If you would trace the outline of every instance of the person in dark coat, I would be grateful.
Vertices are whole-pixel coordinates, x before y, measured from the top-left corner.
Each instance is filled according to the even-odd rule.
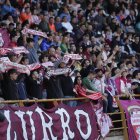
[[[62,89],[64,96],[64,98],[75,98],[75,94],[76,95],[73,90],[74,90],[74,84],[71,77],[70,77],[68,73],[67,73],[63,75],[62,75],[60,79]],[[77,105],[77,102],[75,101],[68,101],[64,102],[65,104],[71,106],[72,107]]]
[[[63,98],[63,94],[61,85],[59,76],[51,76],[50,79],[44,79],[44,85],[46,86],[47,94],[48,99],[59,98]]]
[[[26,86],[28,97],[34,98],[41,99],[42,97],[41,85],[39,79],[39,75],[38,71],[35,70],[31,72],[30,77],[29,77],[25,80],[26,82]]]
[[[3,84],[1,86],[2,88],[3,96],[5,100],[18,100],[19,98],[18,92],[17,85],[16,81],[18,77],[18,74],[16,70],[14,69],[10,69],[7,74],[4,75],[4,78],[1,84]]]

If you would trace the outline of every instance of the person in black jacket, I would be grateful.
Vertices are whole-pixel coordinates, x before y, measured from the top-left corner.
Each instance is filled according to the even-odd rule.
[[[47,97],[48,99],[59,98],[63,98],[63,94],[61,85],[60,80],[60,76],[51,76],[50,79],[45,78],[43,82],[44,82],[44,85],[47,91]]]
[[[38,71],[35,70],[31,72],[30,77],[29,76],[26,80],[26,86],[28,97],[36,98],[41,99],[42,98],[41,85],[39,79],[39,75]]]
[[[4,78],[1,83],[2,90],[3,94],[3,98],[6,100],[18,100],[19,98],[17,86],[16,79],[17,81],[18,74],[16,70],[14,69],[10,69],[4,76]]]
[[[65,74],[60,77],[60,78],[62,90],[63,94],[64,94],[64,98],[75,98],[76,93],[75,95],[74,90],[74,84],[71,77],[70,77],[68,73]],[[77,102],[75,101],[66,101],[68,102],[63,102],[72,107],[77,105]]]

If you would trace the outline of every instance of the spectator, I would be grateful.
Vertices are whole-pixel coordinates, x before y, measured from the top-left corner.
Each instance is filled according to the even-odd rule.
[[[2,88],[3,96],[5,100],[18,100],[19,98],[18,90],[16,81],[18,77],[17,71],[14,69],[10,69],[6,75],[5,75],[3,80],[2,83]]]
[[[49,30],[52,32],[56,32],[55,23],[54,19],[55,18],[51,17],[49,19],[48,27],[49,25]]]
[[[39,79],[39,73],[35,70],[31,72],[30,76],[26,81],[27,93],[29,97],[33,98],[42,99],[41,85]]]
[[[39,24],[39,28],[44,32],[49,32],[48,19],[47,15],[41,13],[40,17],[41,21]]]
[[[92,83],[92,82],[96,76],[94,72],[93,71],[89,71],[87,77],[84,77],[82,81],[84,87],[90,90],[97,91],[98,91],[94,86]]]
[[[65,98],[74,98],[75,96],[74,89],[74,85],[72,80],[68,73],[64,74],[66,75],[62,75],[60,79],[62,90],[64,97]],[[68,105],[71,106],[76,106],[76,101],[70,101],[65,103]]]
[[[47,95],[48,99],[61,98],[63,98],[63,93],[60,80],[59,76],[51,76],[50,79],[46,79],[45,77],[44,82],[47,93]]]
[[[139,70],[135,70],[133,73],[133,78],[132,82],[135,82],[140,83],[140,71]]]
[[[137,95],[138,94],[140,93],[140,84],[137,82],[133,82],[132,85],[132,93]]]
[[[56,17],[55,22],[55,27],[57,32],[61,32],[62,28],[62,25],[60,17]]]
[[[27,41],[27,49],[29,52],[29,54],[27,56],[29,60],[30,65],[31,64],[39,61],[38,58],[38,56],[36,51],[34,47],[34,42],[32,38],[28,38]]]
[[[69,43],[69,38],[66,36],[64,36],[61,43],[60,47],[63,53],[68,53]]]
[[[106,82],[107,80],[105,76],[106,75],[102,73],[104,72],[100,69],[96,69],[95,72],[97,75],[93,82],[93,86],[94,85],[97,90],[98,88],[98,91],[102,93],[105,97],[106,99],[107,97],[108,105],[109,105],[107,111],[109,112],[113,112],[112,104],[113,100],[112,96],[111,95],[107,90],[107,84],[109,83]]]
[[[67,17],[65,16],[63,16],[62,21],[62,27],[66,29],[67,32],[72,33],[73,28],[70,22],[67,21]]]
[[[71,20],[71,17],[69,13],[68,9],[65,5],[63,8],[63,12],[60,14],[60,18],[63,19],[64,15],[66,17],[68,22],[72,21]]]
[[[87,95],[97,93],[94,91],[89,89],[84,86],[83,87],[82,80],[81,76],[77,76],[75,79],[74,83],[76,92],[78,95],[79,96]]]

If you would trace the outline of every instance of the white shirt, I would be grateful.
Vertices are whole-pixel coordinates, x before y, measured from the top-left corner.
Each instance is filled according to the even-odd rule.
[[[67,29],[67,32],[72,32],[73,28],[73,27],[70,22],[62,22],[62,26],[66,29]]]
[[[93,83],[96,89],[102,93],[104,94],[105,92],[105,86],[106,88],[105,80],[105,76],[104,76],[100,79],[95,79],[94,83]]]

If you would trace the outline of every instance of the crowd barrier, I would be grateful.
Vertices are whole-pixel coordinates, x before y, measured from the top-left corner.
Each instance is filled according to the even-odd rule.
[[[114,125],[114,127],[110,129],[112,130],[110,131],[122,131],[123,133],[124,140],[129,140],[128,137],[128,133],[127,129],[128,129],[125,116],[125,113],[120,103],[120,101],[119,97],[116,96],[115,98],[118,106],[119,110],[118,112],[108,113],[109,116],[115,115],[119,115],[120,117],[120,119],[115,119],[115,120],[113,119],[112,121]],[[53,99],[40,99],[36,100],[38,99],[30,100],[14,100],[0,101],[0,104],[11,104],[18,103],[20,107],[24,106],[24,103],[38,103],[49,102],[53,102],[54,105],[57,105],[58,102],[66,101],[83,100],[87,100],[89,99],[84,97],[81,97],[77,98],[69,98]],[[120,127],[116,127],[115,123],[118,123],[122,125]],[[140,97],[140,95],[133,95],[136,97]],[[125,97],[124,95],[123,97]]]

